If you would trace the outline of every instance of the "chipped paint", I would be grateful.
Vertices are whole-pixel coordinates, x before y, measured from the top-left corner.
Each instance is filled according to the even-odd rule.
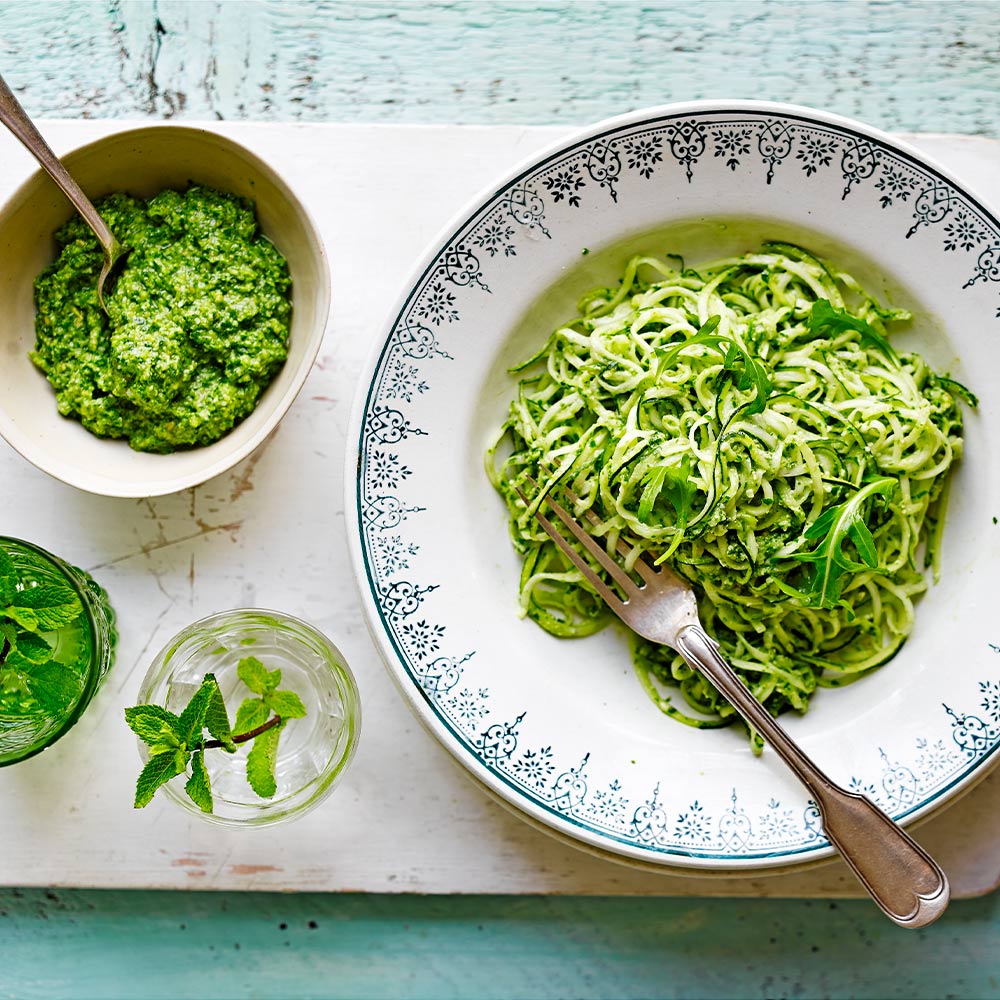
[[[277,873],[282,871],[281,867],[268,864],[233,864],[228,867],[231,874],[239,876],[247,876],[265,873]]]
[[[383,122],[528,123],[579,123],[670,100],[740,96],[810,104],[866,120],[890,130],[1000,135],[995,109],[1000,91],[1000,3],[840,2],[785,3],[778,0],[717,0],[710,4],[663,2],[471,2],[400,5],[372,2],[117,0],[103,5],[55,0],[46,4],[0,4],[0,51],[8,81],[33,115],[45,116]]]
[[[232,484],[229,496],[230,503],[235,503],[247,492],[254,488],[253,479],[256,468],[271,443],[279,432],[280,426],[279,424],[245,460],[230,472]]]

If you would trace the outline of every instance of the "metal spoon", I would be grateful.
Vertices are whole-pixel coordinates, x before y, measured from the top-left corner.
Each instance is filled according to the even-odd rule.
[[[104,261],[97,286],[98,298],[102,309],[107,312],[104,295],[106,284],[116,265],[123,259],[125,251],[98,213],[94,206],[48,145],[6,83],[0,75],[0,120],[29,151],[65,194],[94,233],[103,249]]]

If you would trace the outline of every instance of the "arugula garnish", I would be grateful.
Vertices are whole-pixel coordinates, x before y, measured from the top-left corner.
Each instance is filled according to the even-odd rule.
[[[898,363],[899,357],[886,338],[863,319],[852,315],[845,310],[836,309],[827,299],[818,299],[811,308],[808,323],[809,330],[816,336],[834,337],[839,334],[848,331],[853,331],[859,333],[861,345],[881,352],[890,362]]]
[[[685,454],[679,463],[673,466],[664,464],[655,466],[648,471],[643,480],[643,489],[637,513],[640,521],[645,524],[649,524],[653,508],[657,498],[662,494],[670,503],[674,510],[677,530],[681,530],[685,526],[692,507],[692,501],[696,493],[696,488],[691,479],[691,455]]]
[[[213,805],[210,777],[203,758],[206,750],[220,749],[234,754],[241,743],[252,742],[246,765],[247,781],[260,798],[272,798],[276,792],[275,768],[280,734],[289,719],[306,716],[306,709],[298,695],[289,690],[279,690],[281,670],[270,671],[253,656],[239,660],[238,676],[255,696],[243,700],[236,713],[235,734],[215,675],[208,673],[184,710],[178,715],[158,705],[140,705],[125,709],[125,720],[134,733],[149,747],[150,755],[137,781],[134,806],[139,809],[148,804],[161,786],[190,768],[190,777],[184,787],[189,797],[203,812],[212,813]]]
[[[720,320],[719,316],[712,316],[690,337],[678,343],[673,343],[657,348],[653,355],[658,358],[654,371],[654,384],[673,364],[682,351],[692,346],[703,344],[718,349],[720,344],[729,342],[713,332],[719,327]]]
[[[723,369],[732,374],[734,384],[742,392],[754,387],[756,391],[754,398],[747,408],[747,414],[762,413],[772,388],[772,381],[767,368],[762,360],[751,355],[730,338],[715,334],[720,322],[718,315],[708,319],[693,336],[681,342],[658,349],[656,353],[660,355],[657,362],[653,384],[671,367],[683,350],[696,345],[703,345],[718,351],[723,357]]]
[[[34,699],[46,712],[61,712],[79,691],[79,680],[71,669],[53,660],[54,647],[47,636],[72,623],[83,614],[83,607],[78,595],[71,587],[57,583],[26,586],[9,554],[0,548],[0,691],[17,692]]]
[[[742,349],[733,341],[729,341],[724,358],[724,369],[733,373],[738,390],[745,391],[753,386],[756,390],[754,399],[747,408],[747,414],[760,413],[764,411],[772,386],[772,382],[767,369],[761,359],[754,357]]]
[[[807,528],[804,534],[806,540],[823,539],[813,552],[795,554],[793,558],[811,563],[813,570],[807,589],[797,595],[807,607],[831,609],[838,604],[843,589],[845,573],[869,570],[880,571],[874,539],[864,517],[866,502],[877,495],[890,500],[896,486],[895,480],[889,477],[880,477],[867,483],[845,502],[829,508]],[[845,552],[844,545],[849,539],[860,560],[852,558]]]

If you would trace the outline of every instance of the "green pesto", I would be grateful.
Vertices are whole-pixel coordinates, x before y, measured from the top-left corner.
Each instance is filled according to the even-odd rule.
[[[164,453],[217,441],[250,413],[286,358],[291,312],[288,263],[258,228],[252,201],[195,185],[184,192],[166,190],[146,202],[125,194],[111,194],[96,204],[102,216],[130,253],[107,301],[107,315],[100,307],[96,292],[102,257],[98,243],[82,219],[74,216],[55,233],[60,256],[35,279],[36,344],[30,358],[54,386],[59,411],[101,437],[126,438],[135,450]]]

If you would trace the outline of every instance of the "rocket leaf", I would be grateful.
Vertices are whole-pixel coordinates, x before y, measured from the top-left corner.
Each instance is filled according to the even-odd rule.
[[[845,582],[843,574],[861,571],[879,571],[876,549],[871,531],[865,520],[866,502],[877,495],[889,500],[895,488],[895,480],[889,477],[881,477],[866,484],[844,503],[829,508],[803,533],[806,540],[821,539],[820,543],[812,552],[795,554],[794,558],[813,564],[807,590],[799,595],[807,607],[832,608],[838,603]],[[846,541],[851,541],[859,559],[851,558],[844,548]]]

